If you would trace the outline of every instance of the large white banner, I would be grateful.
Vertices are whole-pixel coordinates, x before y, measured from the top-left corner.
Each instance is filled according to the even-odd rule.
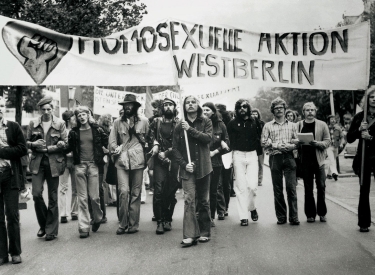
[[[206,26],[201,24],[169,19],[147,26],[138,26],[104,38],[87,38],[60,34],[40,26],[0,16],[0,25],[2,37],[0,44],[0,54],[3,65],[0,69],[0,85],[31,85],[35,84],[54,85],[150,86],[159,85],[180,85],[218,83],[235,86],[252,83],[258,86],[273,86],[298,88],[347,90],[364,89],[368,86],[369,72],[369,22],[326,30],[305,31],[300,29],[286,30],[282,33],[260,33],[223,26]]]

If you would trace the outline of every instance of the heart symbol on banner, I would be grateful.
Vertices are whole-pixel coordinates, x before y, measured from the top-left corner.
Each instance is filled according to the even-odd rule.
[[[73,39],[72,37],[55,32],[43,27],[30,25],[30,24],[18,21],[7,22],[2,31],[2,37],[6,46],[9,50],[20,62],[37,85],[41,84],[59,63],[66,54],[71,48],[73,43]]]

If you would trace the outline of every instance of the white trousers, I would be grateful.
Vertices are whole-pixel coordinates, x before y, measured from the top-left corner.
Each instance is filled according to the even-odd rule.
[[[334,146],[329,146],[327,149],[327,153],[329,162],[329,166],[328,173],[329,175],[336,174],[338,175],[337,167],[336,163],[336,159],[338,155],[338,148],[332,147]]]
[[[248,219],[249,215],[249,211],[252,211],[256,209],[255,204],[255,199],[258,186],[258,159],[256,151],[246,152],[238,151],[234,150],[233,155],[234,179],[234,190],[236,194],[237,203],[240,220],[244,219]]]

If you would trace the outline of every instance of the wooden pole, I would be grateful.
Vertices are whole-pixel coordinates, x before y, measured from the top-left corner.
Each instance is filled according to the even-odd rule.
[[[334,91],[330,90],[330,100],[331,110],[331,114],[335,116],[334,100],[333,96],[333,92]]]
[[[180,107],[181,119],[182,121],[185,120],[184,113],[184,109],[182,95],[181,90],[180,90],[178,85],[176,85],[180,98]],[[188,140],[188,136],[186,130],[184,130],[184,134],[186,147],[187,151],[188,163],[190,164],[192,163],[191,160],[189,145]]]
[[[365,152],[365,145],[366,141],[367,140],[363,139],[362,144],[362,150],[361,167],[361,172],[360,183],[361,187],[363,183],[364,170],[364,166]],[[367,113],[368,103],[367,105],[368,99],[368,93],[366,89],[364,96],[363,109],[364,114],[363,121],[363,122],[367,122]]]

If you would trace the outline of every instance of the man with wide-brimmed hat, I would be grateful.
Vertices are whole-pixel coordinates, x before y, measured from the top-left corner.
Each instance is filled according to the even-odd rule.
[[[120,223],[116,234],[120,235],[126,233],[135,233],[138,231],[139,223],[141,200],[141,189],[143,178],[143,171],[145,167],[145,157],[144,153],[145,141],[145,136],[148,131],[148,122],[147,118],[138,115],[138,110],[141,105],[136,99],[135,95],[130,94],[126,94],[124,100],[118,103],[123,106],[124,112],[123,116],[115,120],[114,124],[109,137],[109,149],[112,154],[113,160],[117,169],[119,196],[118,200],[119,206],[119,217]]]
[[[176,124],[180,121],[176,117],[177,113],[175,101],[166,97],[163,101],[162,117],[157,117],[151,122],[147,138],[149,143],[152,147],[151,151],[154,158],[154,169],[155,173],[154,180],[154,189],[153,206],[155,218],[157,221],[157,225],[156,234],[162,234],[166,231],[171,231],[171,223],[175,205],[177,202],[175,195],[178,188],[177,174],[178,168],[178,164],[175,162],[171,162],[172,156],[172,148],[173,134]]]
[[[64,173],[66,165],[66,159],[62,150],[56,145],[65,146],[67,142],[67,134],[65,122],[53,115],[52,96],[45,96],[36,104],[40,109],[42,115],[35,120],[30,121],[29,128],[27,132],[27,147],[32,150],[32,154],[29,166],[32,176],[32,192],[35,205],[35,209],[37,218],[40,228],[37,234],[38,238],[46,235],[46,241],[54,240],[58,233],[59,219],[58,202],[58,196],[59,176]],[[48,209],[45,203],[42,195],[43,191],[43,186],[45,179],[48,187]]]

